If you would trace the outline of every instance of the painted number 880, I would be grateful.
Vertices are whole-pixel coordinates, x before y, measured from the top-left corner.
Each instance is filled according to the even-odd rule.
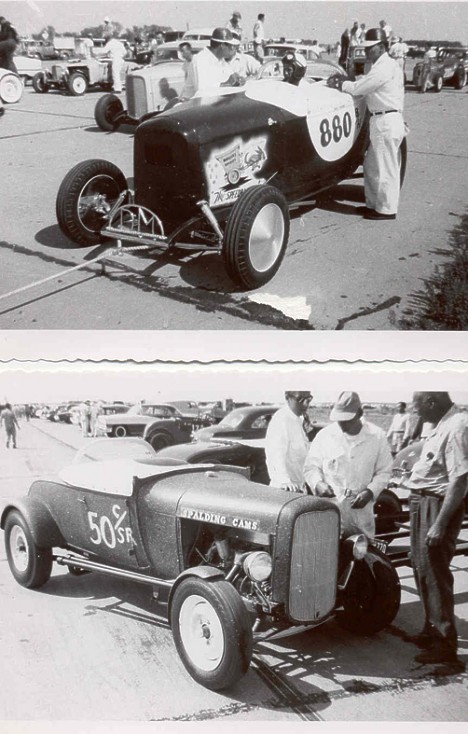
[[[339,115],[335,115],[332,119],[331,126],[328,118],[325,118],[321,121],[319,129],[321,134],[321,146],[326,147],[332,142],[339,143],[344,136],[346,138],[350,136],[352,128],[352,120],[349,112],[345,112],[342,121]]]

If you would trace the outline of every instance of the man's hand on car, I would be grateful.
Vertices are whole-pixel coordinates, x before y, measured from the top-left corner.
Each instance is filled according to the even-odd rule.
[[[354,509],[360,509],[366,506],[369,502],[373,500],[374,496],[372,490],[368,489],[364,489],[356,495],[355,499],[352,501],[351,506]]]
[[[323,481],[319,481],[316,485],[315,490],[316,495],[322,497],[335,497],[335,494],[331,486],[327,482]]]
[[[335,74],[331,76],[330,76],[327,81],[327,85],[328,87],[342,91],[342,85],[344,81],[348,78],[344,75],[339,74]]]
[[[282,489],[289,492],[300,493],[306,494],[307,490],[306,485],[302,483],[303,484],[297,483],[290,482],[286,483],[283,483],[281,486]]]
[[[235,87],[244,85],[246,81],[247,80],[236,72],[233,72],[227,80],[220,85],[221,87],[228,86],[233,86]]]

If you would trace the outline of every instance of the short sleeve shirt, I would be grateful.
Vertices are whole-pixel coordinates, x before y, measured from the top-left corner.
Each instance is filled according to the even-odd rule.
[[[404,486],[410,489],[426,489],[439,496],[444,496],[449,482],[468,474],[468,415],[457,411],[457,407],[453,406],[429,434],[423,445],[420,460],[414,465],[412,473]]]

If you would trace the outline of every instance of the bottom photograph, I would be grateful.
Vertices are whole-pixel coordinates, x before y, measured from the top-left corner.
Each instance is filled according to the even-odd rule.
[[[0,606],[2,653],[0,719],[4,721],[281,721],[466,721],[468,711],[465,664],[468,656],[468,524],[465,518],[468,469],[468,395],[466,366],[460,363],[315,363],[117,364],[84,362],[3,364],[0,424],[1,495]]]

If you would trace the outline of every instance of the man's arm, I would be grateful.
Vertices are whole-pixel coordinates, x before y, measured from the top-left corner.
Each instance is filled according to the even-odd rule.
[[[283,421],[273,421],[272,419],[267,431],[265,445],[266,462],[271,485],[279,487],[290,483],[290,479],[286,465],[286,458],[288,443],[287,429]]]
[[[467,489],[467,482],[468,474],[466,473],[457,477],[450,481],[439,513],[436,520],[429,530],[426,537],[426,545],[433,546],[439,545],[442,541],[447,527],[453,515],[460,506],[464,499]]]
[[[368,73],[358,80],[353,82],[347,80],[343,81],[342,87],[342,91],[350,94],[354,96],[365,96],[376,91],[387,79],[387,73],[380,63],[377,67],[374,63]]]
[[[375,464],[374,475],[367,488],[372,491],[374,500],[379,496],[382,491],[386,488],[391,478],[393,459],[385,436],[383,432],[379,439],[378,451]]]
[[[320,438],[320,434],[318,434],[311,444],[305,461],[303,473],[304,473],[304,480],[310,488],[313,493],[319,496],[331,497],[335,496],[333,490],[326,481],[324,475],[322,467],[323,461],[322,442]]]

